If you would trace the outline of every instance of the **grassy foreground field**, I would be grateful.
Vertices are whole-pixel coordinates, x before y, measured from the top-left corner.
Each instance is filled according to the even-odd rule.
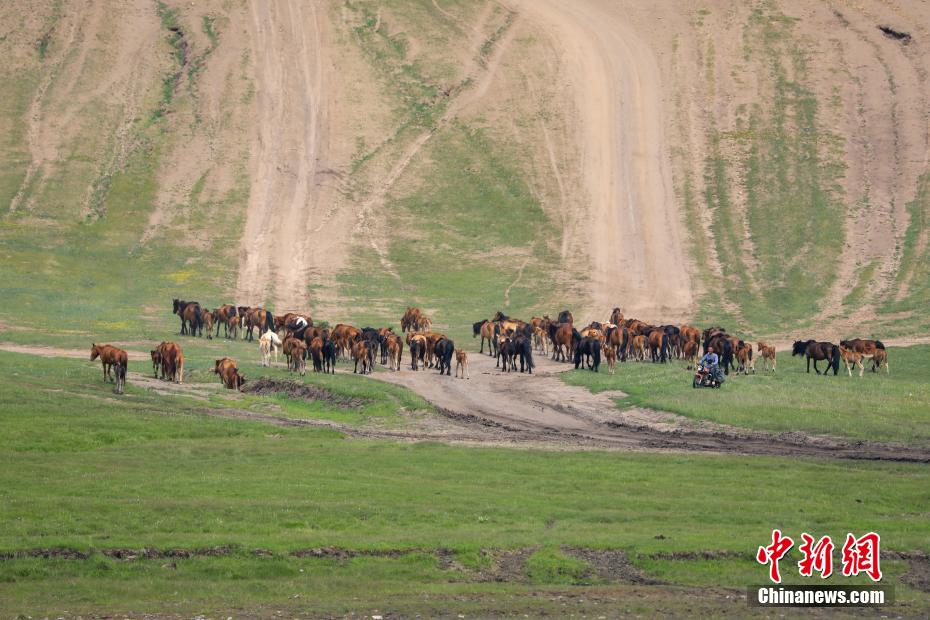
[[[210,403],[133,388],[118,402],[100,380],[99,369],[85,362],[0,353],[0,372],[11,379],[0,392],[0,430],[5,438],[0,455],[0,607],[5,614],[168,613],[304,613],[501,614],[664,612],[744,610],[741,587],[762,581],[764,571],[750,557],[776,526],[797,536],[803,531],[840,537],[848,531],[880,531],[885,550],[927,551],[930,529],[923,511],[930,500],[930,472],[922,466],[681,455],[549,452],[349,440],[330,430],[290,429],[210,416]],[[909,562],[887,559],[883,564],[889,582],[897,584],[898,612],[920,616],[930,604],[926,594],[910,588]],[[624,551],[628,572],[604,575],[571,548]],[[396,394],[395,407],[417,404]],[[638,580],[658,580],[666,585],[630,585]],[[337,377],[342,389],[359,378]],[[690,588],[713,585],[711,593]]]
[[[720,390],[694,390],[691,385],[691,373],[684,370],[684,363],[676,362],[666,365],[643,363],[622,363],[614,376],[603,372],[573,371],[562,376],[569,384],[587,386],[594,391],[621,390],[629,396],[619,401],[620,406],[633,404],[677,413],[691,418],[774,432],[802,431],[860,439],[924,443],[930,442],[930,371],[925,363],[930,346],[889,349],[890,374],[867,373],[860,379],[856,371],[851,379],[841,365],[840,375],[818,376],[812,371],[807,375],[805,360],[791,357],[787,352],[778,353],[777,373],[761,372],[761,361],[755,375],[737,377],[733,374]]]

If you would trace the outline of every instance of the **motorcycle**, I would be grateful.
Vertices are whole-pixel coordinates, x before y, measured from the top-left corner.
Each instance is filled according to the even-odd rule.
[[[724,380],[722,371],[718,368],[715,374],[711,369],[704,366],[698,366],[693,379],[693,388],[720,388]]]

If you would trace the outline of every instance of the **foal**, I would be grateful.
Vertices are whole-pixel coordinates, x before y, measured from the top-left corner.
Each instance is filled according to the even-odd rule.
[[[461,370],[463,379],[469,378],[468,375],[468,360],[466,351],[462,349],[455,349],[456,365],[456,377],[459,377],[460,368]]]

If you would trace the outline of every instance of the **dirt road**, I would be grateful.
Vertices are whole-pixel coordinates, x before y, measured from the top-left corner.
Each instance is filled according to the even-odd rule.
[[[625,19],[623,10],[600,0],[587,0],[568,3],[557,0],[532,0],[514,4],[523,16],[536,24],[541,34],[551,37],[562,50],[562,58],[572,78],[581,159],[579,163],[588,195],[590,226],[579,227],[576,233],[591,236],[583,246],[598,249],[591,254],[590,310],[603,314],[620,302],[626,314],[683,318],[691,312],[693,302],[688,265],[682,245],[682,224],[672,185],[671,163],[665,136],[662,104],[664,93],[654,53]]]
[[[469,358],[471,378],[466,380],[437,376],[434,370],[413,372],[406,368],[397,373],[380,373],[376,378],[410,388],[439,408],[447,417],[506,429],[515,437],[525,437],[562,444],[631,450],[682,451],[876,460],[930,462],[930,448],[868,442],[853,442],[813,436],[798,432],[776,435],[706,422],[696,422],[679,415],[636,407],[622,410],[615,405],[614,399],[624,394],[616,392],[591,393],[587,389],[564,384],[556,375],[574,366],[552,361],[540,355],[536,355],[537,369],[533,376],[499,372],[492,357],[472,353]]]

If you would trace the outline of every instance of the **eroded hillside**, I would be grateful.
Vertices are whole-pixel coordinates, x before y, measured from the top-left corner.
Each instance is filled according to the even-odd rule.
[[[649,320],[691,319],[721,322],[755,333],[782,333],[813,324],[822,329],[912,333],[930,326],[925,307],[930,297],[927,43],[930,9],[919,3],[722,2],[676,3],[443,0],[298,2],[10,2],[0,6],[4,91],[0,96],[3,289],[16,311],[38,326],[127,330],[163,314],[163,301],[173,296],[272,304],[278,311],[309,307],[318,316],[365,321],[396,319],[397,309],[415,302],[434,315],[439,325],[460,327],[501,307],[518,314],[566,305],[598,317],[615,305]]]

